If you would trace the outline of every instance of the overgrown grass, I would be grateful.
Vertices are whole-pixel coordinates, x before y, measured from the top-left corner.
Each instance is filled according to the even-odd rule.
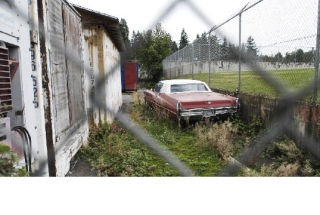
[[[170,119],[160,111],[156,109],[151,109],[144,105],[144,101],[139,94],[134,93],[133,97],[135,103],[130,111],[131,118],[139,125],[143,128],[163,146],[169,150],[188,166],[199,176],[207,176],[218,175],[222,169],[228,164],[229,157],[237,157],[245,147],[247,147],[254,142],[262,126],[261,120],[257,119],[251,122],[245,122],[236,117],[231,119],[231,121],[220,121],[213,123],[202,123],[190,126],[183,129],[178,128],[176,121]],[[80,153],[80,157],[88,159],[94,168],[98,170],[99,174],[103,176],[179,176],[179,173],[175,170],[165,161],[137,140],[125,130],[116,123],[110,126],[105,125],[101,128],[91,128],[90,141],[89,146],[82,148]],[[320,165],[316,162],[310,156],[298,149],[292,141],[288,139],[280,139],[271,145],[260,157],[263,162],[259,162],[250,166],[250,171],[244,170],[239,172],[238,176],[312,176],[320,174]]]
[[[319,166],[320,168],[320,163],[314,159],[311,155],[306,152],[299,149],[293,141],[285,137],[276,141],[267,148],[261,156],[264,162],[261,166],[249,171],[244,170],[241,174],[245,176],[320,176]]]
[[[314,69],[297,69],[293,70],[282,70],[268,71],[268,73],[284,84],[288,89],[292,90],[296,90],[300,89],[308,83],[314,78]],[[278,94],[274,87],[262,79],[257,73],[253,72],[241,72],[241,91],[243,92],[268,96],[277,97]],[[211,86],[215,88],[223,89],[231,91],[236,91],[238,87],[238,72],[217,72],[211,74]],[[200,80],[208,83],[208,76],[207,72],[202,74],[194,74],[194,79]],[[193,75],[184,75],[177,78],[191,79]]]
[[[162,159],[133,137],[127,131],[123,129],[116,123],[109,125],[104,125],[100,128],[92,128],[89,139],[89,145],[81,148],[78,157],[87,159],[98,172],[100,176],[177,176],[180,174],[175,170]]]
[[[203,147],[199,147],[198,138],[195,134],[194,129],[179,129],[176,122],[172,120],[168,120],[166,117],[162,117],[160,112],[152,111],[143,105],[135,105],[131,113],[131,117],[142,127],[147,130],[149,134],[153,136],[156,139],[165,147],[178,157],[182,161],[194,171],[196,175],[203,176],[210,176],[218,173],[223,165],[223,162],[219,158],[219,153],[215,150],[209,150]]]
[[[198,137],[198,141],[197,142],[199,146],[203,148],[207,148],[210,150],[214,149],[218,151],[219,155],[222,160],[227,161],[232,154],[232,152],[234,148],[233,140],[236,135],[237,131],[232,125],[233,124],[228,121],[220,124],[215,123],[215,124],[208,123],[206,124],[197,124],[194,129],[197,137]]]

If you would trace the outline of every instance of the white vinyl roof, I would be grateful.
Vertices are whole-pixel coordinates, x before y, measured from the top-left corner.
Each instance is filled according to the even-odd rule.
[[[170,93],[171,90],[170,89],[171,85],[188,84],[193,84],[197,83],[198,84],[200,83],[205,85],[210,92],[211,92],[211,91],[207,84],[203,82],[198,80],[182,79],[175,79],[171,80],[164,80],[159,82],[164,84],[162,88],[161,89],[161,93]]]
[[[161,81],[162,83],[171,85],[174,84],[182,84],[197,83],[205,83],[203,82],[198,80],[184,79],[175,79],[171,80],[165,80]]]

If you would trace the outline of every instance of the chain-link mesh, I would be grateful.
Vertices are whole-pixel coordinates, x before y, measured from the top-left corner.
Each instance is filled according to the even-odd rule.
[[[263,133],[249,148],[244,150],[238,160],[245,165],[249,163],[273,142],[271,141],[284,132],[294,139],[304,138],[304,148],[318,159],[320,158],[318,143],[311,135],[301,135],[299,130],[295,127],[290,115],[297,100],[305,98],[310,95],[319,81],[314,79],[314,63],[320,55],[316,52],[315,37],[317,27],[314,23],[318,20],[317,9],[317,1],[310,1],[297,4],[294,0],[293,9],[304,8],[306,4],[310,4],[307,13],[313,12],[311,24],[305,23],[310,32],[302,31],[294,35],[275,35],[278,29],[285,29],[286,19],[280,21],[275,19],[279,16],[278,11],[266,10],[262,4],[250,10],[256,12],[247,17],[243,15],[242,20],[244,36],[252,33],[247,30],[246,23],[264,29],[258,32],[269,39],[271,45],[259,44],[260,36],[256,36],[253,31],[251,36],[255,38],[257,51],[248,48],[242,40],[238,44],[231,38],[238,38],[239,29],[234,31],[236,35],[226,35],[221,32],[228,32],[222,28],[212,28],[210,32],[203,34],[190,45],[178,51],[165,59],[163,63],[165,77],[169,78],[190,77],[203,80],[210,83],[212,87],[233,90],[237,89],[245,92],[264,93],[281,96],[280,104],[274,114],[271,128]],[[100,93],[110,76],[110,73],[97,80],[95,87],[97,94],[91,101],[93,106],[104,109],[116,118],[123,127],[127,129],[142,142],[160,155],[184,175],[189,176],[194,175],[192,171],[173,155],[159,144],[149,135],[140,128],[126,115],[121,112],[116,113],[99,100]],[[203,15],[195,3],[189,0],[176,0],[171,3],[156,20],[152,26],[162,20],[183,2],[210,28],[216,25]],[[274,17],[274,24],[260,24],[264,13],[272,13],[267,16]],[[220,174],[225,175],[233,174],[240,168],[236,166],[230,166]],[[69,52],[65,52],[66,58],[78,65],[79,60]],[[311,49],[311,54],[301,59],[298,50],[303,47],[307,47],[304,52],[309,52]],[[47,162],[46,160],[41,160],[39,169],[34,175],[40,175]],[[41,36],[46,37],[46,32],[33,23],[30,25],[38,30]],[[49,44],[59,50],[59,43],[52,39]],[[28,21],[28,16],[17,9],[18,14]],[[294,53],[294,58],[287,58],[283,56],[287,53]],[[287,86],[293,87],[301,90],[292,92]],[[271,32],[268,26],[276,26],[280,26]],[[115,72],[119,64],[111,68],[111,74]],[[305,85],[307,80],[312,80],[311,84]],[[280,6],[281,12],[285,11],[284,6]],[[275,55],[282,52],[282,58]],[[250,87],[249,84],[255,82],[255,86]],[[12,6],[12,1],[6,1]],[[226,25],[236,21],[234,19]],[[272,55],[272,59],[266,59]],[[90,71],[89,67],[84,71]]]
[[[211,87],[233,91],[239,91],[248,93],[265,95],[274,97],[279,95],[272,85],[266,82],[248,64],[242,63],[239,67],[239,57],[234,50],[239,50],[248,56],[251,56],[251,60],[265,71],[291,90],[295,90],[300,89],[314,79],[317,21],[317,0],[305,2],[289,1],[282,1],[279,5],[277,0],[271,0],[267,2],[259,2],[251,8],[251,5],[247,5],[242,12],[228,20],[221,25],[214,27],[194,41],[190,45],[183,49],[178,51],[178,53],[191,49],[187,55],[183,55],[177,60],[181,60],[185,63],[174,63],[177,59],[174,53],[163,61],[165,74],[170,73],[172,78],[192,78],[201,80],[209,83]],[[228,39],[217,32],[217,31],[228,32]],[[241,38],[239,41],[239,30],[241,33]],[[242,78],[239,80],[239,71]]]

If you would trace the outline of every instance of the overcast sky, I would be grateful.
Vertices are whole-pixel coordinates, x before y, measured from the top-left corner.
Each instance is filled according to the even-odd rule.
[[[266,53],[283,52],[292,51],[301,48],[308,50],[315,46],[315,39],[317,19],[317,0],[264,0],[263,2],[243,14],[242,31],[243,43],[251,35],[255,40],[260,51]],[[103,0],[70,0],[70,2],[111,15],[121,18],[125,18],[129,26],[130,34],[135,30],[143,31],[151,25],[173,0],[150,1],[152,0]],[[170,33],[175,41],[179,42],[182,28],[185,28],[190,41],[195,40],[196,35],[208,30],[210,28],[183,2],[175,7],[161,22],[165,30]],[[250,5],[257,1],[241,0],[193,0],[194,4],[197,5],[204,15],[208,17],[214,24],[219,24],[238,12],[241,8],[249,2]],[[239,21],[237,17],[220,29],[223,33],[227,35],[231,42],[237,44],[238,38]],[[309,37],[305,39],[298,39],[302,37]]]

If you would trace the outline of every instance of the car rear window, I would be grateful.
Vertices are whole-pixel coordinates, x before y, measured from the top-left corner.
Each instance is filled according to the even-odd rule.
[[[188,84],[181,84],[171,85],[171,93],[182,92],[194,92],[209,91],[208,89],[204,84],[200,83],[192,83]]]

